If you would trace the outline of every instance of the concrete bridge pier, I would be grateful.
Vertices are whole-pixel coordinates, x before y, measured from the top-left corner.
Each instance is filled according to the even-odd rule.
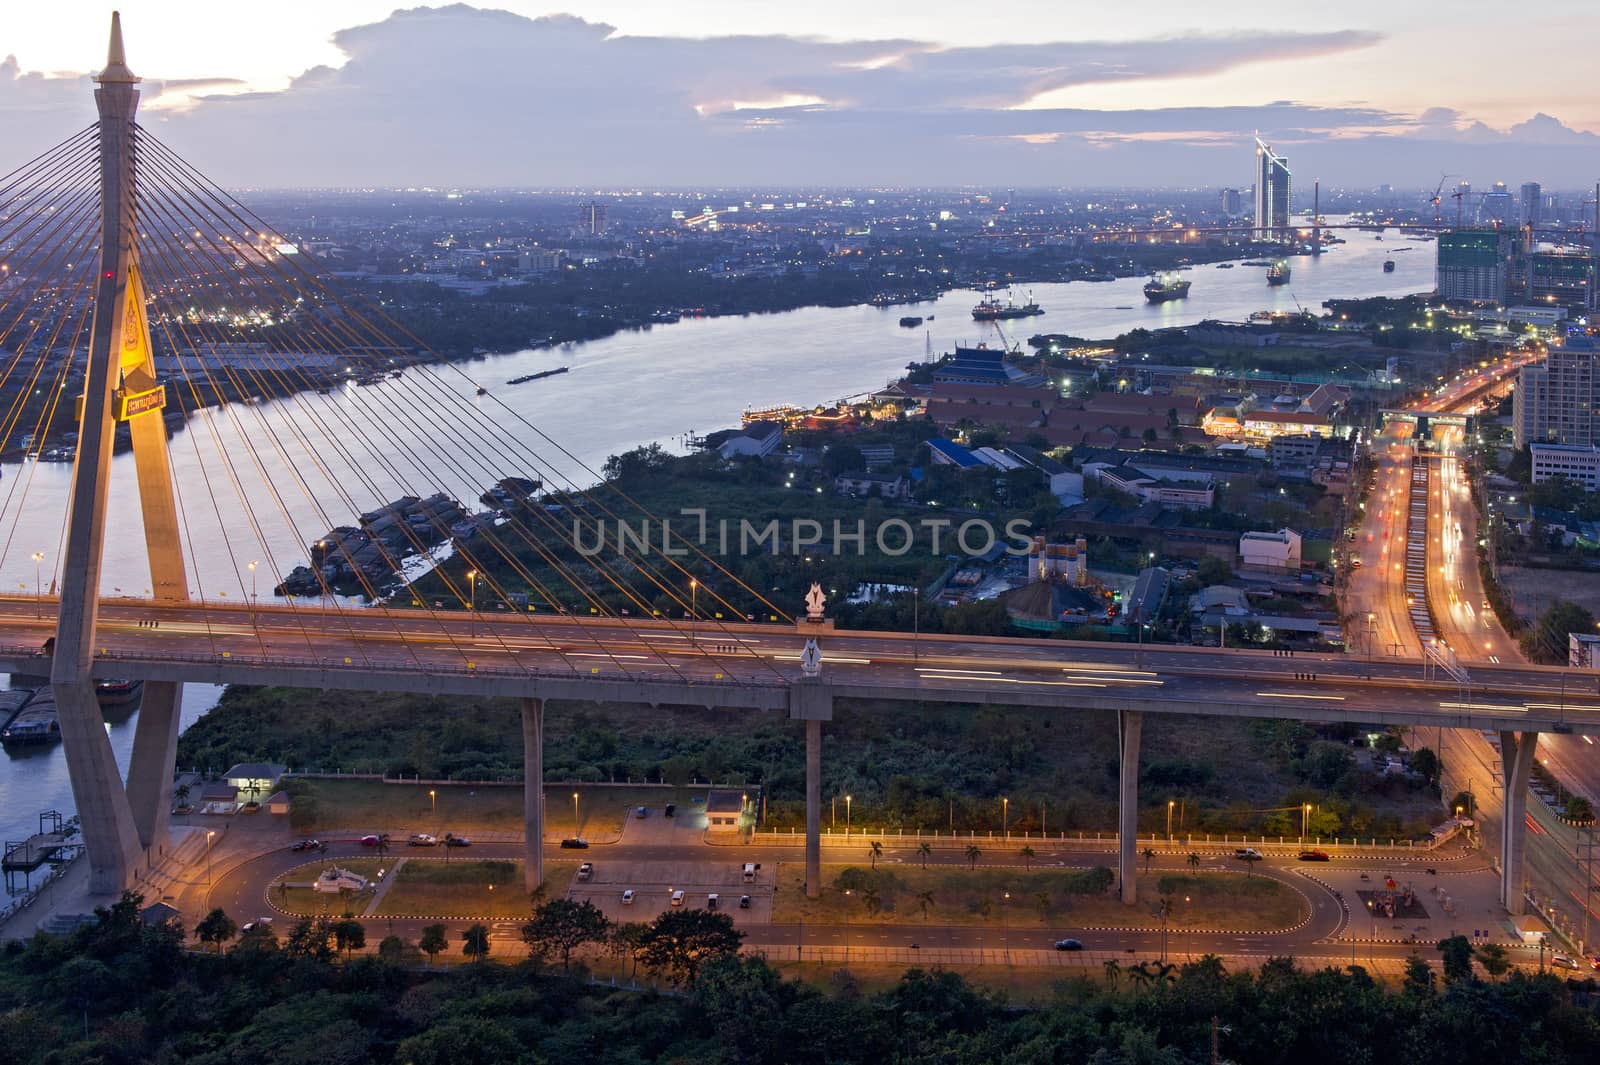
[[[1137,900],[1136,876],[1137,872],[1138,775],[1143,713],[1138,711],[1118,711],[1119,759],[1119,825],[1118,836],[1119,848],[1118,871],[1121,902],[1132,906]]]
[[[1524,854],[1527,793],[1537,744],[1538,732],[1500,731],[1500,742],[1504,787],[1504,800],[1501,830],[1501,900],[1508,912],[1513,916],[1525,913],[1524,883]]]
[[[540,698],[522,698],[521,703],[522,724],[524,745],[525,888],[531,895],[543,882],[542,846],[543,842],[543,722],[544,700]]]
[[[822,722],[832,719],[833,699],[832,688],[819,677],[805,677],[795,682],[790,689],[790,719],[804,721],[806,728],[806,799],[805,890],[808,898],[820,897],[821,883],[820,836],[821,793],[821,754]]]
[[[133,882],[141,851],[140,838],[106,729],[92,680],[78,683],[53,679],[53,689],[72,790],[89,865],[89,895],[115,897]]]
[[[147,681],[144,685],[128,773],[126,791],[134,822],[145,856],[147,866],[152,866],[165,852],[169,837],[182,685],[174,682]]]

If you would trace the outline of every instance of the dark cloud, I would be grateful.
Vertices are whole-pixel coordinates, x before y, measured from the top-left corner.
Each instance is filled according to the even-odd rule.
[[[1501,134],[1444,107],[1411,117],[1369,107],[1318,107],[1283,100],[1258,106],[1142,110],[1020,109],[1015,106],[1070,86],[1201,76],[1247,65],[1365,48],[1377,38],[1357,31],[1196,35],[1153,40],[947,48],[907,39],[841,41],[777,35],[689,38],[627,37],[610,26],[561,14],[537,19],[457,6],[406,11],[334,35],[347,63],[307,70],[282,91],[204,95],[205,84],[146,82],[145,99],[188,97],[188,106],[146,110],[145,124],[219,180],[236,185],[473,185],[988,184],[1032,185],[1249,183],[1249,136],[1257,130],[1291,155],[1298,171],[1346,181],[1403,180],[1411,156],[1444,146],[1512,157],[1511,144],[1532,143],[1551,159],[1577,159],[1594,141],[1543,115]],[[0,105],[12,146],[52,143],[94,116],[87,79],[25,74],[10,60],[0,64]],[[1465,166],[1438,160],[1421,168],[1424,175]]]

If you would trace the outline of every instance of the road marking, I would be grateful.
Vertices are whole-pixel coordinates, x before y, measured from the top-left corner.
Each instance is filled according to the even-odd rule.
[[[1330,701],[1346,701],[1346,697],[1339,695],[1317,695],[1296,693],[1274,692],[1257,692],[1255,696],[1260,697]]]

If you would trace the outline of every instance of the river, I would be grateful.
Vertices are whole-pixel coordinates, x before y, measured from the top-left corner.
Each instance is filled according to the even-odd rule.
[[[307,559],[306,545],[361,511],[401,494],[445,490],[469,502],[498,475],[529,472],[528,457],[537,451],[547,483],[592,484],[606,456],[654,441],[676,447],[685,435],[735,425],[746,406],[827,403],[880,388],[931,350],[994,338],[994,326],[975,323],[969,313],[981,294],[957,289],[930,303],[904,307],[810,308],[772,314],[684,320],[589,342],[496,356],[429,371],[415,368],[381,384],[210,410],[172,438],[170,451],[185,527],[185,551],[197,594],[233,601],[270,594],[277,577]],[[1142,297],[1143,278],[1021,286],[1047,313],[1006,325],[1013,342],[1042,331],[1105,339],[1137,327],[1182,326],[1206,319],[1242,320],[1257,310],[1312,310],[1329,298],[1404,295],[1433,289],[1433,244],[1405,239],[1392,229],[1379,240],[1355,230],[1321,257],[1293,257],[1291,283],[1269,289],[1261,267],[1204,265],[1185,272],[1194,284],[1187,299],[1152,307]],[[71,464],[31,463],[0,466],[0,587],[28,594],[55,581]],[[40,810],[71,808],[60,748],[0,757],[0,835],[14,840],[31,831]],[[115,457],[102,590],[107,595],[147,595],[148,584],[131,453]],[[493,421],[523,445],[507,444],[497,454],[467,446],[473,420]],[[184,702],[185,725],[215,703],[216,690],[189,688]],[[109,727],[121,758],[131,742],[132,722]],[[566,373],[513,386],[510,379],[563,366]],[[906,314],[933,318],[917,330],[897,326]],[[413,412],[426,408],[445,412],[424,424]],[[1393,274],[1381,271],[1386,257],[1397,262]]]

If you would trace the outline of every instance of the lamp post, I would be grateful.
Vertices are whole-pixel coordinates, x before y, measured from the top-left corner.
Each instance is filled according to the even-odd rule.
[[[1308,821],[1312,806],[1310,803],[1304,803],[1302,809],[1302,829],[1300,842],[1302,846],[1304,845],[1308,834]]]
[[[850,941],[849,930],[850,932],[850,920],[851,916],[849,899],[853,896],[853,890],[847,888],[844,893],[847,897],[846,909],[845,934],[845,961],[847,965],[849,961]]]
[[[475,585],[478,574],[475,569],[470,569],[466,575],[469,582],[469,635],[475,638],[475,622],[476,608]]]
[[[1009,838],[1009,801],[1008,797],[1002,797],[1003,813],[1003,838]]]
[[[1367,615],[1367,664],[1368,680],[1372,677],[1373,654],[1373,646],[1375,631],[1375,612],[1369,611]]]
[[[1008,890],[1003,892],[1002,913],[1003,943],[1003,949],[1007,964],[1010,964],[1009,954],[1008,911],[1011,895]]]
[[[250,616],[251,624],[255,625],[255,613],[257,601],[257,580],[256,573],[258,564],[258,560],[253,560],[246,564],[251,576],[251,609]]]
[[[1373,959],[1373,945],[1375,942],[1375,911],[1373,903],[1370,899],[1365,901],[1369,912],[1370,929],[1369,936],[1369,964]]]
[[[913,652],[914,663],[919,660],[920,622],[920,586],[914,588],[914,629]]]
[[[692,645],[696,642],[697,622],[698,615],[697,608],[697,596],[698,580],[692,578],[690,582],[691,593],[690,632],[690,641]]]
[[[575,791],[572,795],[574,806],[574,836],[579,836],[579,793]]]
[[[847,825],[846,836],[848,837],[850,833],[851,819],[851,810],[852,796],[847,794],[845,797],[847,806]]]
[[[42,617],[42,562],[45,555],[41,552],[36,551],[31,555],[36,567],[36,617]]]
[[[1172,819],[1175,806],[1175,800],[1169,799],[1167,806],[1166,832],[1169,843],[1172,841]]]
[[[215,830],[207,830],[207,848],[206,852],[207,864],[207,882],[209,887],[212,882],[212,869],[211,858],[212,844],[215,834]]]
[[[434,789],[430,789],[429,793],[431,806],[431,815],[436,819],[437,808],[436,803],[436,792]]]

